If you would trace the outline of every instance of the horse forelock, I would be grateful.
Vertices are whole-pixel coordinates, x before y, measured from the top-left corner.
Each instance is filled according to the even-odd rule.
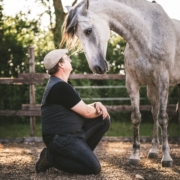
[[[77,23],[78,25],[77,12],[79,11],[77,11],[80,6],[85,2],[83,1],[82,1],[73,8],[71,10],[67,16],[66,21],[65,19],[66,28],[65,26],[66,30],[66,33],[72,37],[73,37],[76,31]]]
[[[77,13],[78,13],[78,9],[84,2],[85,1],[81,1],[81,2],[72,8],[66,17],[62,26],[62,39],[61,44],[66,43],[66,46],[69,46],[70,49],[72,47],[70,47],[71,45],[69,44],[74,44],[74,45],[76,44],[72,43],[75,38],[75,34],[77,29],[78,22],[78,18]]]

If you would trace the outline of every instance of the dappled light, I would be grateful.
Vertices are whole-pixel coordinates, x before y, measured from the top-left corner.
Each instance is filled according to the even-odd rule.
[[[34,160],[32,156],[32,150],[28,148],[18,147],[18,145],[14,146],[15,145],[4,145],[6,146],[1,145],[0,148],[0,157],[1,155],[0,161],[0,165],[1,175],[2,179],[10,179],[9,177],[13,176],[13,177],[18,179],[25,175],[19,176],[19,174],[23,168],[24,170],[28,169],[33,163],[34,165]],[[17,173],[14,173],[15,172]]]
[[[162,168],[161,163],[161,159],[162,155],[160,151],[157,160],[151,160],[147,159],[147,155],[149,150],[151,146],[150,143],[141,143],[141,150],[140,154],[141,162],[139,166],[132,166],[128,164],[128,160],[131,153],[132,146],[131,142],[110,142],[106,140],[101,142],[95,150],[95,153],[100,161],[102,168],[102,172],[98,175],[88,175],[86,176],[66,173],[57,170],[53,168],[46,173],[36,174],[35,169],[35,164],[38,158],[41,151],[44,147],[44,143],[39,143],[21,144],[23,143],[15,144],[0,144],[0,179],[16,179],[20,180],[29,179],[41,180],[50,179],[76,179],[81,180],[85,179],[108,180],[110,179],[115,180],[123,179],[126,180],[132,180],[136,177],[140,176],[148,180],[163,179],[179,179],[180,173],[180,144],[170,144],[171,150],[171,154],[174,161],[172,168]]]
[[[143,143],[141,145],[141,149],[140,154],[141,162],[139,166],[132,166],[128,164],[128,160],[131,152],[132,147],[132,143],[116,142],[105,142],[107,143],[102,143],[98,150],[99,152],[106,151],[102,153],[104,155],[100,155],[100,159],[102,163],[103,172],[106,174],[111,169],[113,174],[112,178],[113,176],[116,180],[119,177],[126,179],[134,179],[137,174],[141,175],[144,179],[170,179],[170,178],[174,179],[178,179],[178,178],[180,174],[180,159],[179,161],[180,156],[180,152],[178,148],[180,148],[180,144],[172,144],[170,145],[172,149],[171,152],[172,156],[174,160],[174,164],[173,168],[163,168],[161,164],[161,161],[162,153],[159,152],[159,157],[155,160],[151,160],[146,157],[151,146],[152,145]]]
[[[70,77],[71,82],[78,91],[83,101],[88,104],[100,101],[107,107],[111,117],[111,127],[97,147],[94,152],[102,165],[102,170],[100,174],[87,176],[67,173],[51,168],[45,173],[36,174],[35,165],[42,150],[45,146],[42,142],[42,127],[40,115],[40,107],[44,91],[49,77],[48,72],[45,68],[43,59],[47,53],[54,49],[60,48],[59,44],[63,36],[61,29],[65,16],[63,2],[71,1],[76,3],[82,0],[38,0],[34,1],[28,0],[17,0],[17,9],[13,4],[6,4],[9,0],[0,0],[0,37],[1,41],[0,50],[1,57],[0,74],[0,96],[0,180],[30,180],[69,180],[132,180],[136,179],[157,180],[176,180],[180,179],[180,107],[175,111],[176,104],[180,101],[180,85],[169,87],[169,92],[164,93],[172,80],[172,85],[179,82],[180,76],[178,67],[179,63],[173,60],[174,56],[180,57],[180,35],[174,31],[177,23],[173,20],[173,26],[169,18],[163,15],[164,11],[158,9],[160,0],[155,3],[140,1],[97,0],[89,1],[91,5],[83,8],[89,8],[88,16],[84,14],[88,9],[78,14],[82,9],[77,10],[77,15],[72,12],[72,23],[67,27],[73,34],[75,41],[69,41],[72,47],[80,42],[77,38],[81,39],[82,45],[77,44],[80,48],[84,47],[84,53],[70,50],[68,54],[72,60],[73,71]],[[164,136],[168,137],[171,149],[170,154],[173,160],[173,166],[169,168],[162,167],[161,159],[163,156],[160,145],[157,159],[147,159],[148,153],[152,146],[150,142],[153,132],[153,119],[159,118],[159,124],[168,123],[164,111],[168,100],[167,112],[169,116],[168,135],[165,128],[161,127],[163,134],[160,130],[153,135],[159,134],[161,143]],[[128,162],[132,152],[132,146],[138,147],[139,138],[141,143],[140,158],[140,165],[132,166]],[[139,102],[142,119],[140,129],[140,138],[135,127],[140,123]],[[18,10],[16,15],[6,14],[6,9],[10,8]],[[157,104],[152,111],[157,113],[152,115],[150,111],[150,101]],[[148,89],[144,86],[139,90],[139,85],[148,83]],[[167,150],[164,154],[168,153],[165,140],[163,148]],[[27,5],[31,2],[35,3],[33,8]],[[108,73],[101,76],[95,73]],[[169,20],[169,27],[166,34],[164,30],[168,27]],[[133,133],[136,140],[132,144],[133,138]],[[20,8],[25,1],[25,6]],[[83,29],[89,24],[88,29]],[[110,2],[114,2],[112,8]],[[171,78],[166,76],[173,74]],[[175,1],[170,4],[176,5]],[[130,114],[133,109],[135,113]],[[36,10],[36,15],[32,16]],[[159,86],[159,90],[154,88]],[[98,2],[103,4],[94,4]],[[91,63],[93,68],[89,67]],[[71,12],[75,11],[74,7]],[[171,8],[175,12],[175,8]],[[140,96],[139,100],[138,91]]]

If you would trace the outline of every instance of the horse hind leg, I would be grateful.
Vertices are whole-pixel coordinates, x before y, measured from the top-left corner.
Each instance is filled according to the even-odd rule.
[[[167,128],[168,126],[168,116],[166,111],[167,109],[168,94],[169,88],[168,78],[163,77],[162,76],[160,80],[159,78],[159,87],[158,91],[159,103],[159,108],[158,119],[162,132],[162,150],[163,156],[161,161],[162,163],[162,167],[172,167],[173,163],[173,161],[170,155],[170,148],[168,142]]]
[[[132,120],[134,134],[133,141],[133,151],[129,159],[129,164],[131,165],[135,165],[135,166],[139,165],[140,161],[139,150],[140,152],[140,145],[139,134],[139,130],[141,119],[141,115],[139,109],[139,88],[140,88],[139,84],[136,83],[136,81],[131,81],[134,79],[132,78],[128,78],[128,74],[126,74],[126,85],[131,101],[131,105],[133,109],[131,116],[131,122]]]
[[[159,109],[158,98],[158,91],[156,87],[152,86],[147,86],[147,95],[149,100],[150,100],[152,107],[152,109],[151,110],[154,122],[153,135],[152,143],[152,147],[149,152],[148,154],[148,158],[152,159],[156,159],[158,156],[159,141],[158,132],[159,125],[158,120],[158,113]]]

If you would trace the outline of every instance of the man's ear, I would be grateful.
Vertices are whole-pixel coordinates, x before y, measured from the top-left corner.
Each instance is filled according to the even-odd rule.
[[[58,63],[59,67],[60,68],[64,68],[64,63],[60,62]]]

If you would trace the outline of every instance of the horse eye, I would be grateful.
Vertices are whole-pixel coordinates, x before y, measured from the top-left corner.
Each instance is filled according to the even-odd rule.
[[[90,34],[92,31],[92,29],[90,28],[86,30],[85,29],[85,34],[87,35],[91,35]]]

